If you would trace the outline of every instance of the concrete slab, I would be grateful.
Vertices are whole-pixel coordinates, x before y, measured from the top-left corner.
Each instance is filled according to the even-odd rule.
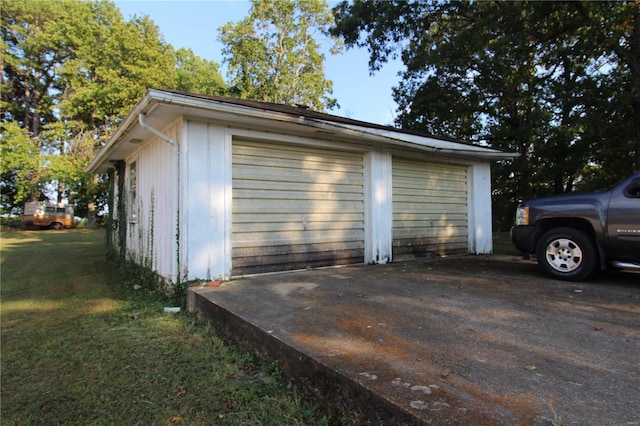
[[[355,424],[497,424],[640,425],[640,274],[631,272],[607,273],[585,283],[569,283],[548,279],[539,272],[534,262],[503,256],[459,256],[381,265],[337,268],[248,277],[213,287],[191,288],[190,309],[198,311],[201,319],[212,322],[216,328],[261,356],[277,360],[282,371],[307,396],[324,405],[334,417],[349,416]]]

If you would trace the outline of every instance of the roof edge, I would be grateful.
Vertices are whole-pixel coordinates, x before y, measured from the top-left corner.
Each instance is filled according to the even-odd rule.
[[[398,128],[360,121],[318,112],[304,108],[272,103],[209,95],[204,95],[167,90],[149,89],[143,97],[133,108],[120,124],[105,146],[97,154],[86,169],[91,172],[97,172],[117,145],[122,136],[138,123],[138,115],[146,110],[153,108],[152,104],[157,103],[211,110],[211,103],[215,104],[218,111],[310,126],[329,131],[361,137],[370,141],[387,143],[396,146],[435,152],[469,156],[489,160],[500,160],[517,158],[519,154],[459,141],[448,138],[441,138],[415,132],[409,132]],[[429,139],[432,143],[420,143],[419,139]]]

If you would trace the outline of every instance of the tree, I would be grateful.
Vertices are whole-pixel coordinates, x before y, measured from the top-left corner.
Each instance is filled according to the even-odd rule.
[[[634,158],[640,158],[640,150],[634,143],[633,132],[640,120],[635,119],[635,94],[640,88],[635,67],[638,57],[638,4],[629,2],[567,3],[545,2],[400,2],[358,1],[340,4],[334,9],[336,24],[331,33],[344,36],[347,46],[367,46],[370,52],[370,67],[372,71],[382,66],[388,57],[401,56],[406,68],[393,95],[399,107],[396,125],[441,136],[449,136],[519,153],[519,159],[498,163],[494,168],[494,207],[497,229],[509,227],[518,198],[570,191],[587,180],[596,180],[596,176],[622,178],[633,170]]]
[[[100,204],[104,204],[104,190],[92,175],[86,172],[86,168],[95,155],[96,150],[103,146],[122,119],[150,87],[171,87],[176,79],[173,48],[164,42],[157,26],[147,17],[135,17],[130,21],[124,21],[118,9],[110,2],[86,3],[73,27],[65,29],[75,47],[74,57],[62,64],[59,70],[65,85],[65,91],[60,100],[60,109],[64,119],[57,132],[51,131],[52,141],[57,141],[57,151],[49,159],[49,178],[58,182],[58,198],[65,194],[69,200],[75,201],[77,214],[87,213],[89,222],[93,222],[96,198]],[[102,195],[97,197],[96,191],[102,189]]]
[[[191,49],[186,49],[182,48],[175,51],[177,75],[176,89],[180,91],[212,95],[224,95],[227,91],[226,85],[219,70],[219,65],[215,62],[202,59],[196,55]]]
[[[67,59],[73,53],[61,41],[62,36],[53,22],[63,21],[66,14],[62,3],[54,3],[17,1],[0,3],[1,10],[2,52],[2,95],[0,107],[3,122],[16,121],[34,137],[38,137],[44,124],[57,121],[54,112],[56,94],[61,91],[60,79],[56,72],[56,67]]]
[[[148,89],[152,87],[163,88],[173,87],[175,79],[175,59],[172,47],[164,42],[157,26],[147,16],[135,17],[129,21],[124,21],[120,12],[111,2],[102,1],[83,4],[77,11],[78,21],[73,22],[74,27],[65,29],[74,48],[74,56],[60,65],[59,72],[65,85],[66,92],[62,94],[60,107],[65,117],[85,124],[96,133],[96,138],[100,138],[110,133]]]
[[[279,103],[305,105],[320,111],[336,107],[337,101],[327,96],[332,93],[332,82],[324,77],[323,63],[325,56],[321,52],[321,46],[315,37],[328,36],[328,28],[333,19],[325,0],[252,0],[252,6],[248,17],[238,23],[228,23],[221,27],[219,39],[224,44],[223,53],[228,64],[233,94],[242,98]],[[338,53],[342,47],[334,40],[331,53]]]
[[[610,185],[619,181],[620,175],[615,173],[615,169],[623,171],[629,170],[624,154],[629,153],[635,161],[634,168],[640,171],[640,3],[636,1],[623,1],[619,2],[584,2],[584,8],[590,19],[590,25],[582,29],[583,37],[592,42],[590,47],[601,54],[594,64],[601,77],[601,84],[597,87],[593,105],[594,113],[591,118],[598,121],[601,132],[597,135],[604,141],[597,149],[599,163],[604,167],[590,168],[595,173],[597,185]],[[608,125],[602,126],[607,121]]]
[[[58,203],[65,198],[76,205],[76,212],[85,212],[96,197],[94,178],[84,171],[95,154],[131,107],[150,87],[171,85],[175,79],[173,49],[162,41],[157,28],[147,17],[125,22],[113,3],[67,0],[56,2],[36,2],[24,1],[2,2],[2,80],[2,120],[7,129],[13,129],[16,124],[25,130],[21,136],[28,135],[31,145],[29,152],[37,158],[37,168],[26,175],[20,171],[20,164],[14,164],[14,169],[3,171],[14,178],[15,196],[11,203],[18,203],[38,197],[43,191],[56,191]],[[3,141],[11,152],[18,152],[24,141],[12,130]]]
[[[0,124],[0,176],[1,204],[3,209],[10,212],[13,206],[25,199],[35,199],[40,198],[44,190],[40,177],[39,148],[29,136],[27,130],[21,128],[16,121],[9,121]]]
[[[46,4],[42,2],[1,2],[2,57],[2,86],[0,106],[2,123],[3,164],[2,168],[3,182],[3,208],[7,209],[26,200],[40,199],[45,189],[42,169],[44,165],[39,156],[47,143],[42,136],[43,128],[58,121],[55,110],[57,102],[56,96],[62,91],[60,78],[55,69],[71,56],[71,50],[60,40],[64,37],[53,22],[58,21],[62,23],[66,15],[62,4],[56,3]]]
[[[224,84],[215,63],[202,60],[189,51],[180,50],[176,52],[163,39],[157,26],[145,15],[125,21],[116,6],[108,1],[91,1],[68,0],[53,2],[16,1],[2,2],[2,82],[1,95],[3,207],[7,209],[21,205],[25,200],[41,198],[43,193],[54,194],[57,201],[65,199],[74,204],[76,213],[90,216],[96,201],[102,205],[106,196],[104,179],[86,173],[87,166],[130,110],[149,88],[160,88],[210,92],[224,89]],[[190,79],[185,78],[187,71],[199,74]]]

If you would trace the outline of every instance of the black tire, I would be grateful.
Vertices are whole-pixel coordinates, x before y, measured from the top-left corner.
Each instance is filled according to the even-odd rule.
[[[586,279],[593,275],[598,270],[598,256],[595,244],[585,232],[572,228],[556,228],[545,233],[538,242],[536,249],[536,255],[539,266],[547,273],[556,278],[569,281],[578,281]]]
[[[49,225],[49,229],[55,230],[59,230],[62,229],[62,224],[57,222],[54,222]]]

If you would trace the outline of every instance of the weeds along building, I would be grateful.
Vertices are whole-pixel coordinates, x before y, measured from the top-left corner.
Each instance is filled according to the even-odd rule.
[[[108,241],[120,256],[152,269],[167,281],[175,282],[199,279],[221,279],[250,274],[338,265],[384,263],[411,258],[464,253],[483,254],[492,252],[490,163],[513,158],[514,154],[478,146],[424,136],[389,127],[321,113],[300,107],[170,91],[148,90],[89,166],[91,172],[108,173],[110,182]]]

